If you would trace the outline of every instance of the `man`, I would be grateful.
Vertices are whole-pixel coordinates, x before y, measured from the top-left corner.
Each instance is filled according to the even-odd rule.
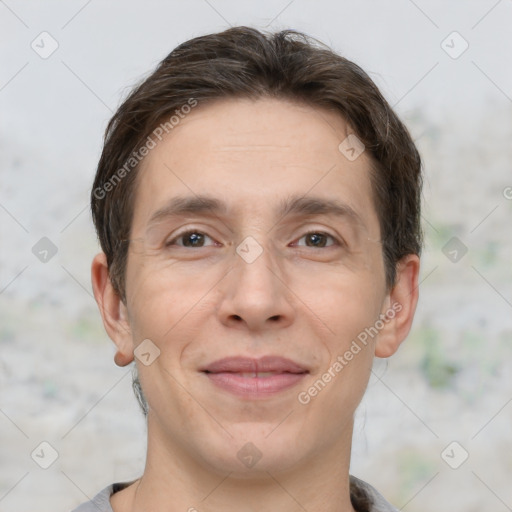
[[[147,419],[148,438],[147,459],[143,475],[137,481],[112,484],[76,511],[276,511],[373,512],[396,510],[371,486],[349,474],[353,418],[369,380],[373,358],[393,355],[410,330],[418,298],[419,257],[422,243],[420,224],[421,160],[408,132],[364,70],[302,34],[290,30],[266,35],[245,26],[193,39],[180,45],[129,95],[109,123],[91,197],[93,217],[103,252],[93,258],[92,284],[106,330],[117,347],[115,362],[121,367],[135,361],[138,373],[133,385]]]

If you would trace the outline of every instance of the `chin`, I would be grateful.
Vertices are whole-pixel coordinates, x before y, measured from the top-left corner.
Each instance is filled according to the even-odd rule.
[[[284,429],[279,433],[274,424],[272,429],[263,429],[261,425],[250,426],[246,423],[237,426],[236,432],[233,428],[227,429],[234,436],[220,440],[216,443],[211,441],[204,447],[209,453],[204,458],[219,471],[232,473],[230,477],[244,479],[252,479],[260,477],[268,479],[269,473],[274,474],[287,471],[295,467],[306,455],[306,449],[305,444],[300,442]]]

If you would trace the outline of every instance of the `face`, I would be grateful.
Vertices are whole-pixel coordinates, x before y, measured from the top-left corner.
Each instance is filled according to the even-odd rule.
[[[393,297],[386,288],[378,218],[373,203],[369,171],[371,162],[365,151],[354,161],[338,148],[350,132],[340,115],[297,103],[273,99],[245,100],[220,100],[194,109],[148,154],[138,175],[126,276],[126,306],[121,304],[126,329],[112,336],[128,363],[135,349],[139,377],[149,405],[148,426],[150,439],[172,452],[186,452],[188,459],[224,473],[231,470],[242,477],[257,471],[282,471],[331,457],[350,443],[353,415],[366,387],[380,337],[398,343],[390,332],[394,320],[382,322],[382,314],[389,313]],[[377,321],[378,336],[361,335],[367,329],[374,329]],[[253,467],[244,456],[262,457]]]

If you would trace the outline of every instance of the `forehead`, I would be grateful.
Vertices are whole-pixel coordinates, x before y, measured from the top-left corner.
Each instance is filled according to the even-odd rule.
[[[266,98],[257,100],[241,99],[218,100],[198,106],[185,116],[160,140],[143,161],[137,177],[133,225],[133,230],[142,229],[156,213],[176,197],[209,195],[221,198],[238,216],[250,211],[251,215],[262,214],[267,210],[278,211],[276,205],[291,196],[295,197],[308,195],[342,202],[355,212],[369,226],[378,224],[373,205],[370,178],[370,160],[364,151],[356,160],[350,160],[339,148],[351,131],[339,113],[287,100]]]

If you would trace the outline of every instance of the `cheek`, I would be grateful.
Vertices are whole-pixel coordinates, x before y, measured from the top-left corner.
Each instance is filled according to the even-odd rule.
[[[183,361],[183,353],[194,340],[203,338],[206,322],[213,316],[215,308],[210,301],[216,285],[222,276],[211,267],[202,271],[188,269],[176,264],[151,265],[146,263],[139,266],[132,276],[130,302],[129,301],[130,321],[135,346],[149,338],[157,347],[160,352],[159,365],[164,365],[166,370],[181,373]]]
[[[304,390],[303,403],[310,401],[314,403],[313,409],[319,407],[335,420],[344,417],[347,411],[355,410],[365,391],[371,372],[374,354],[375,339],[368,335],[366,329],[370,329],[379,318],[383,298],[382,287],[373,285],[383,276],[354,274],[347,272],[330,272],[327,279],[309,279],[309,286],[305,279],[296,290],[297,294],[307,306],[309,318],[317,325],[317,341],[322,346],[317,349],[325,354],[321,367],[313,377],[311,387]]]
[[[200,301],[205,292],[205,287],[209,286],[208,275],[195,273],[192,275],[183,268],[177,265],[145,258],[133,258],[130,279],[127,283],[127,292],[130,285],[130,308],[133,312],[132,318],[135,324],[144,327],[153,326],[152,330],[160,329],[161,336]]]
[[[373,324],[378,317],[385,296],[384,277],[381,273],[373,271],[355,273],[345,267],[317,267],[310,267],[308,272],[298,270],[294,273],[292,289],[294,293],[308,308],[312,316],[316,317],[328,334],[326,338],[330,343],[335,345],[355,336],[363,329]]]

